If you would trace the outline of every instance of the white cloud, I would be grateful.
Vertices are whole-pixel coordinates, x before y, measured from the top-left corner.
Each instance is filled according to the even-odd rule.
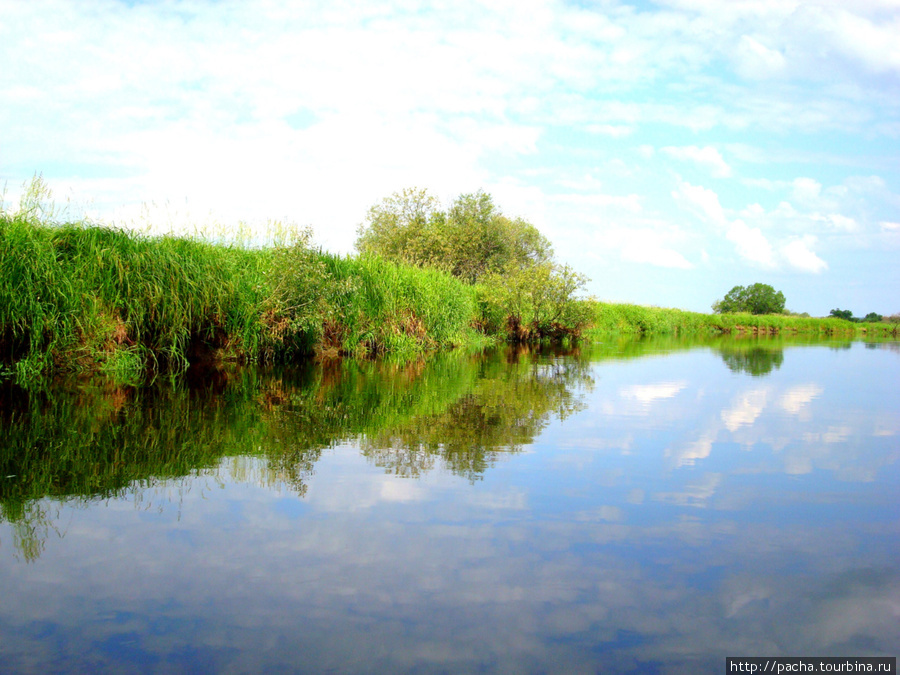
[[[676,200],[682,201],[697,210],[713,224],[723,226],[727,224],[727,220],[717,194],[713,190],[699,186],[695,186],[681,180],[676,190],[671,193]]]
[[[421,486],[410,480],[402,478],[391,477],[381,483],[380,496],[383,501],[394,502],[403,502],[420,501],[425,498],[426,493]]]
[[[805,236],[794,240],[785,245],[781,248],[781,252],[789,264],[793,267],[801,271],[813,273],[818,273],[827,269],[828,265],[809,248],[816,243],[816,238],[810,234]]]
[[[692,506],[701,508],[705,507],[708,501],[715,493],[722,480],[722,475],[718,473],[707,473],[694,483],[685,486],[685,490],[678,492],[658,493],[653,496],[658,500],[685,506]]]
[[[854,219],[837,213],[826,215],[826,221],[833,227],[838,230],[849,232],[853,232],[859,230],[859,225]]]
[[[661,149],[662,152],[676,159],[692,161],[704,166],[710,170],[713,176],[720,177],[726,177],[730,176],[732,172],[730,166],[726,163],[717,149],[711,146],[700,147],[696,146],[682,146],[678,147],[668,146]]]
[[[812,178],[800,177],[793,180],[793,195],[796,200],[803,203],[817,202],[821,194],[822,184]]]
[[[662,247],[652,242],[645,242],[641,244],[631,244],[624,247],[621,252],[622,259],[638,263],[642,263],[664,268],[685,269],[691,269],[695,267],[680,253],[672,249]]]
[[[728,226],[726,237],[733,242],[739,255],[749,261],[760,264],[765,267],[773,267],[775,263],[775,257],[773,247],[759,229],[747,226],[743,220],[737,219]]]
[[[632,127],[624,125],[604,124],[590,124],[585,128],[591,133],[618,138],[630,135],[634,130]]]
[[[0,184],[19,185],[37,170],[98,218],[138,213],[143,203],[170,204],[221,223],[278,219],[315,227],[318,242],[331,250],[349,251],[368,206],[396,190],[416,184],[443,198],[484,187],[502,208],[537,223],[564,256],[606,255],[606,251],[584,251],[584,241],[612,243],[608,258],[626,270],[633,264],[683,270],[734,245],[742,264],[807,271],[826,269],[806,235],[818,235],[823,250],[836,251],[828,237],[842,236],[850,247],[877,249],[866,237],[895,232],[897,174],[886,151],[900,133],[896,88],[900,26],[896,3],[769,0],[720,3],[680,0],[636,10],[626,4],[596,3],[589,7],[539,0],[516,6],[469,0],[444,5],[296,3],[123,3],[19,2],[1,0],[0,59],[16,66],[0,70]],[[716,177],[732,176],[734,160],[758,169],[758,176],[728,183],[726,193],[676,180],[655,152],[659,149],[670,160],[689,162]],[[561,174],[595,176],[596,184],[559,196]],[[670,196],[710,225],[672,221]]]
[[[812,39],[819,41],[820,50],[830,47],[844,56],[862,64],[865,68],[875,73],[900,72],[900,42],[896,39],[900,31],[900,19],[897,15],[881,16],[876,20],[847,10],[840,6],[824,7],[812,5],[804,5],[798,13],[798,18],[808,23]]]
[[[745,78],[754,79],[765,79],[780,74],[785,68],[785,59],[781,52],[767,47],[748,35],[741,36],[735,51],[735,63],[737,71]]]

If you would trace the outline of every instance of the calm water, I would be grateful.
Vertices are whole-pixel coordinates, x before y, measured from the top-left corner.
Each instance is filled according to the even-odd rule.
[[[721,673],[726,655],[897,656],[900,635],[900,345],[746,339],[691,343],[673,341],[613,342],[568,354],[505,352],[485,357],[445,355],[417,364],[346,364],[289,372],[240,371],[198,374],[192,380],[138,389],[71,386],[35,393],[0,389],[0,672],[601,672]]]

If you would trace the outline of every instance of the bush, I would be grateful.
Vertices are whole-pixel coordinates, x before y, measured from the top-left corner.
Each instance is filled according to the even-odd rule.
[[[577,338],[591,319],[593,311],[589,303],[576,298],[576,293],[583,288],[587,280],[584,276],[573,271],[570,267],[549,263],[543,263],[517,269],[509,268],[503,273],[488,274],[477,288],[483,319],[483,328],[489,333],[505,333],[508,339],[516,342],[549,339]]]

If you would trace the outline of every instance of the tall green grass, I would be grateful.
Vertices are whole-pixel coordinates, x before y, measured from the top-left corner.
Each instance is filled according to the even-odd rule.
[[[377,257],[364,256],[358,258],[323,255],[324,266],[332,280],[323,344],[350,354],[369,355],[388,353],[407,353],[459,346],[480,339],[472,326],[476,317],[477,307],[474,288],[439,270],[399,265]]]
[[[210,349],[229,349],[232,354],[253,357],[260,347],[259,311],[265,300],[265,285],[256,252],[171,237],[146,239],[122,231],[77,223],[50,227],[19,217],[0,216],[0,344],[3,359],[23,377],[52,370],[111,370],[139,372],[147,361],[182,366],[200,345]]]
[[[151,237],[83,222],[58,224],[45,222],[31,210],[0,214],[0,372],[24,381],[60,371],[105,372],[122,379],[137,378],[152,369],[181,370],[194,360],[280,361],[301,359],[316,354],[411,354],[485,339],[474,331],[477,309],[473,288],[439,271],[398,265],[376,258],[343,258],[312,249],[304,238],[258,248],[171,236]]]

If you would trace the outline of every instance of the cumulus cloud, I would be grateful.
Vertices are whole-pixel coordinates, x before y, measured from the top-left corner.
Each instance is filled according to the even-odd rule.
[[[732,172],[730,167],[725,161],[717,149],[711,146],[700,147],[694,146],[668,146],[662,148],[661,151],[675,159],[691,161],[701,165],[710,170],[713,176],[720,177],[730,177]]]
[[[795,199],[802,203],[816,202],[821,194],[822,186],[819,182],[811,178],[803,177],[798,177],[793,182],[793,194]]]
[[[602,124],[592,124],[585,127],[591,133],[619,138],[630,135],[635,130],[631,127],[626,125]]]
[[[681,181],[676,190],[671,193],[676,200],[686,203],[689,207],[703,215],[708,221],[716,225],[726,225],[727,221],[724,211],[720,203],[718,196],[713,190]]]
[[[727,238],[734,243],[737,251],[743,258],[766,267],[773,267],[775,263],[774,249],[759,228],[748,227],[741,219],[732,222],[728,227]]]
[[[825,218],[828,223],[835,229],[850,232],[858,230],[859,226],[855,219],[843,215],[838,213],[827,214]]]
[[[664,268],[685,269],[690,269],[694,267],[682,254],[675,250],[658,246],[651,242],[643,244],[634,244],[628,245],[622,249],[621,254],[622,259],[633,262],[642,263]]]
[[[786,244],[781,248],[781,252],[789,264],[793,267],[801,271],[815,273],[822,272],[828,268],[827,263],[820,258],[811,250],[811,246],[816,243],[816,237],[809,235],[794,240]]]
[[[584,241],[612,242],[615,263],[681,271],[733,248],[738,265],[808,271],[826,269],[807,234],[827,251],[837,250],[827,238],[841,235],[849,246],[876,248],[866,237],[896,232],[896,173],[883,149],[900,134],[900,115],[895,94],[900,58],[896,4],[751,0],[723,3],[671,0],[637,11],[627,5],[529,1],[512,15],[508,5],[471,1],[415,7],[402,2],[352,8],[326,3],[128,3],[89,4],[51,0],[27,3],[1,0],[0,59],[17,66],[0,70],[0,181],[12,186],[7,201],[16,201],[18,185],[40,170],[73,201],[88,200],[93,217],[126,221],[146,203],[184,204],[193,213],[215,213],[217,223],[258,222],[274,218],[314,226],[317,242],[331,250],[348,251],[369,205],[408,185],[424,186],[443,199],[484,187],[504,210],[534,221],[573,262],[585,254]],[[682,161],[719,179],[735,175],[735,162],[758,167],[760,174],[729,182],[726,194],[674,178],[666,164]],[[559,195],[561,173],[597,175],[595,186]],[[672,197],[701,220],[672,220]],[[833,178],[851,166],[864,175]],[[745,204],[760,204],[761,212],[747,213]],[[893,247],[896,238],[881,236],[879,241]]]
[[[716,439],[716,435],[715,431],[710,431],[701,435],[700,439],[683,444],[676,448],[668,448],[665,453],[667,457],[673,458],[677,467],[686,466],[693,466],[697,460],[706,459],[711,454],[712,446]]]

